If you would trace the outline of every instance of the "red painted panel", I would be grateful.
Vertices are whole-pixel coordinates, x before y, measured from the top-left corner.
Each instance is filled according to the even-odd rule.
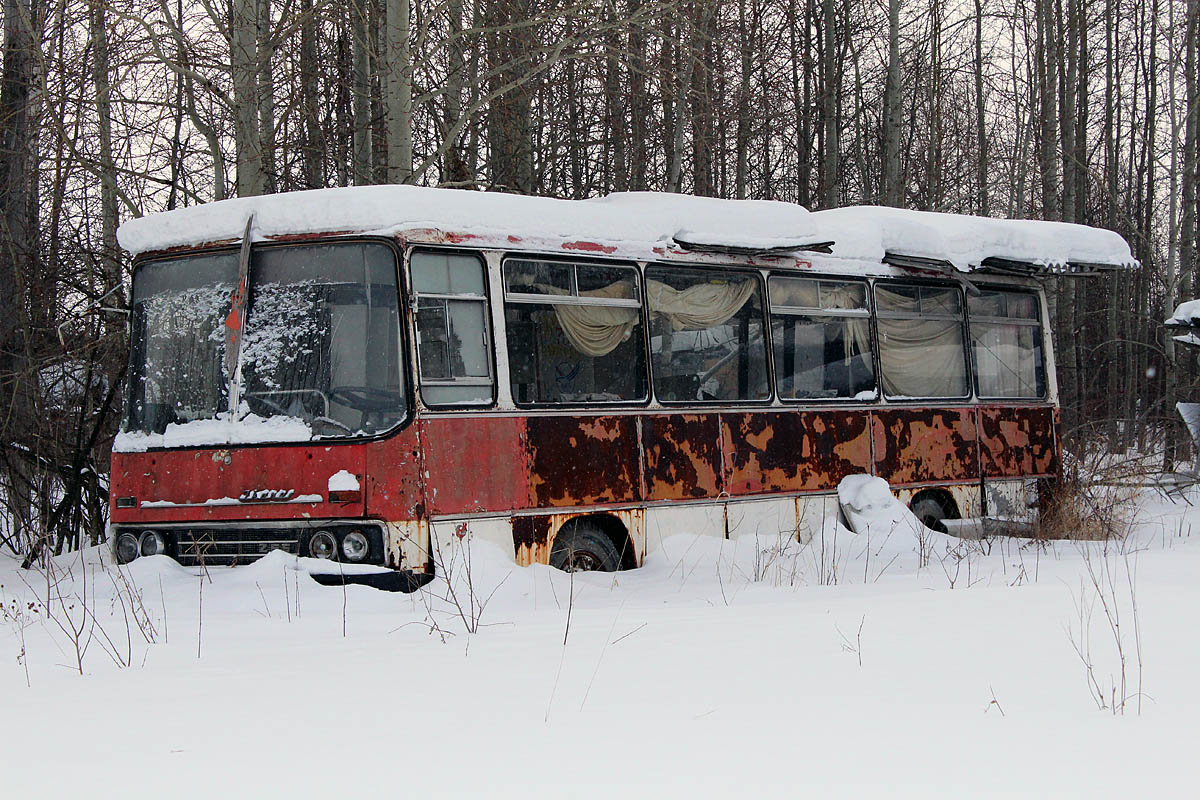
[[[978,448],[976,439],[975,412],[973,408],[905,408],[880,410],[873,413],[873,432],[877,473],[895,487],[935,481],[964,481],[978,478]]]
[[[1011,477],[1056,475],[1059,469],[1058,450],[1054,409],[1047,407],[1023,407],[998,406],[979,408],[981,461],[984,477]]]
[[[363,502],[330,504],[326,502],[329,476],[344,469],[364,480],[366,471],[364,444],[311,445],[294,446],[259,446],[158,451],[142,453],[114,453],[112,457],[112,498],[134,496],[139,506],[126,509],[111,508],[113,523],[143,523],[203,520],[278,520],[305,517],[360,517],[363,513]],[[320,495],[321,501],[313,503],[281,502],[245,503],[235,501],[245,490],[261,490],[293,490],[293,496]],[[147,503],[173,503],[166,507],[143,507]],[[218,504],[204,505],[207,500]]]
[[[512,510],[525,507],[528,501],[527,456],[523,446],[525,418],[480,416],[476,417],[433,418],[421,421],[421,443],[425,459],[426,491],[432,514],[449,514]]]
[[[645,483],[648,500],[671,500],[716,497],[724,488],[720,448],[720,432],[718,414],[677,414],[642,417],[642,438],[645,451]]]
[[[413,423],[393,437],[370,443],[366,446],[366,462],[367,478],[365,488],[366,509],[370,515],[388,520],[403,521],[427,518],[422,496],[422,457],[418,434],[418,424]]]
[[[795,411],[751,412],[721,415],[723,444],[728,492],[733,495],[803,491],[832,491],[845,475],[870,472],[871,448],[867,413],[848,411]]]

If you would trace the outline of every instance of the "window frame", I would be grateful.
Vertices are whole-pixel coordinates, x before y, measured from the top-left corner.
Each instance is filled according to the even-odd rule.
[[[644,273],[637,261],[590,259],[522,251],[509,251],[501,255],[499,266],[501,296],[500,301],[505,313],[505,349],[510,397],[515,408],[526,409],[621,408],[646,408],[654,400],[650,363],[649,340],[646,334],[648,323]],[[510,303],[514,305],[563,305],[634,308],[638,309],[638,325],[643,330],[640,339],[643,352],[642,376],[645,388],[643,398],[608,401],[547,401],[523,402],[518,400],[513,388],[512,358],[509,352],[510,336],[507,311]],[[509,291],[505,271],[509,263],[518,261],[551,263],[560,265],[626,269],[631,271],[636,279],[634,299],[622,298],[603,299],[578,296],[578,276],[576,270],[572,269],[572,295],[535,295]]]
[[[642,271],[645,281],[649,280],[644,273],[653,268],[673,269],[683,271],[737,273],[748,275],[757,280],[763,301],[760,310],[760,316],[763,326],[763,338],[768,392],[766,397],[758,399],[716,400],[663,400],[657,396],[654,382],[655,374],[651,344],[650,315],[648,297],[643,293],[646,345],[646,365],[649,376],[649,393],[656,403],[666,408],[684,408],[695,406],[708,408],[715,407],[766,406],[773,405],[776,399],[775,380],[771,335],[770,298],[767,289],[766,270],[761,268],[714,264],[701,264],[654,261],[646,263]]]
[[[405,252],[393,237],[361,235],[357,236],[319,238],[291,241],[252,243],[251,259],[256,250],[322,245],[351,244],[381,244],[389,248],[392,254],[398,307],[397,357],[400,377],[405,395],[404,416],[388,429],[367,434],[296,441],[267,441],[218,445],[226,449],[282,448],[304,446],[320,446],[324,447],[359,444],[391,438],[406,429],[417,418],[415,382],[411,374],[408,354],[412,343],[405,318],[408,299],[404,265]],[[150,262],[164,264],[193,256],[238,253],[239,245],[221,245],[214,247],[200,247],[169,253],[156,252],[135,257],[131,271],[131,285],[141,267]],[[208,450],[214,448],[213,444],[147,447],[147,452],[171,451]],[[129,381],[133,379],[134,358],[137,354],[131,342],[126,380],[126,396],[123,405],[132,401]],[[253,277],[253,259],[249,269],[252,283]],[[123,418],[120,425],[123,431],[127,420]]]
[[[492,319],[490,275],[487,261],[481,251],[468,249],[416,246],[408,249],[405,261],[405,268],[411,300],[413,368],[414,382],[422,404],[431,411],[464,410],[477,410],[494,408],[497,404],[499,376],[497,367],[495,326]],[[488,378],[425,379],[422,374],[418,318],[421,298],[443,300],[449,326],[448,301],[481,302],[484,307],[484,325],[486,334],[488,367]],[[453,255],[473,258],[482,267],[483,295],[460,295],[441,293],[425,293],[416,291],[411,262],[412,257],[422,253],[441,255]],[[425,385],[434,386],[491,386],[491,395],[489,401],[470,403],[429,403],[420,389]]]
[[[1050,389],[1049,372],[1047,365],[1046,323],[1043,317],[1042,296],[1037,290],[1031,288],[998,284],[975,284],[982,291],[1024,295],[1033,298],[1036,319],[1005,317],[974,316],[970,311],[970,300],[968,296],[965,311],[967,323],[967,334],[971,360],[972,386],[976,398],[980,401],[1000,402],[1045,401],[1049,398]],[[972,323],[977,320],[987,323],[1035,327],[1038,332],[1037,339],[1041,356],[1039,368],[1043,391],[1038,395],[1004,396],[984,395],[981,390],[975,356],[975,350],[972,334],[973,330]]]
[[[773,392],[781,404],[794,405],[855,404],[878,403],[883,396],[880,369],[873,283],[869,278],[846,275],[800,273],[775,270],[767,274],[767,315],[771,341],[770,354]],[[873,350],[869,355],[874,374],[875,396],[868,400],[861,400],[854,397],[837,397],[819,398],[785,397],[778,389],[779,372],[775,357],[773,324],[777,307],[781,317],[813,316],[846,319],[866,319],[868,323],[868,333]],[[821,282],[851,283],[862,285],[864,292],[864,305],[862,309],[827,309],[798,306],[775,305],[772,299],[771,283],[774,278],[809,280],[818,282],[818,300]]]
[[[880,397],[891,403],[899,404],[935,401],[959,403],[970,403],[975,400],[973,376],[974,368],[969,329],[967,325],[967,311],[966,294],[962,285],[958,282],[927,279],[914,279],[899,277],[875,278],[871,283],[871,299],[872,315],[875,321],[874,325],[877,367],[877,381]],[[886,319],[928,319],[948,321],[957,320],[959,324],[966,393],[958,396],[932,395],[913,396],[907,395],[890,395],[885,388],[884,381],[882,323]],[[886,288],[892,285],[953,289],[959,297],[960,314],[940,313],[926,314],[919,312],[880,312],[876,295],[876,287],[882,286]]]

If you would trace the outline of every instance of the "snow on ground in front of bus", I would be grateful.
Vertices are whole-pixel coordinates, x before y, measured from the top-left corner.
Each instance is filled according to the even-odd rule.
[[[1200,600],[1199,508],[1144,494],[1135,532],[1123,543],[962,542],[937,535],[857,535],[836,527],[803,546],[777,536],[722,541],[681,534],[667,538],[640,571],[569,576],[540,566],[521,569],[492,545],[472,543],[468,586],[463,552],[452,575],[411,596],[315,584],[280,552],[246,568],[210,570],[208,579],[163,557],[140,560],[118,573],[98,550],[57,560],[50,608],[27,605],[48,590],[45,577],[0,560],[4,617],[0,624],[0,783],[7,797],[67,795],[302,797],[377,789],[396,794],[592,797],[623,787],[672,796],[921,796],[1157,796],[1194,782]],[[69,620],[89,619],[81,676]],[[1105,615],[1105,605],[1119,614],[1121,653]],[[1098,706],[1112,702],[1126,696],[1123,716]]]

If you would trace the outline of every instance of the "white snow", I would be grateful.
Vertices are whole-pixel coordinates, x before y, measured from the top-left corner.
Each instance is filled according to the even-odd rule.
[[[171,501],[143,501],[139,504],[141,508],[201,507],[244,505],[243,501],[237,498],[223,497],[221,498],[210,498],[203,501],[192,503],[179,503]],[[283,500],[271,500],[272,504],[314,504],[324,502],[320,494],[305,494],[296,496]]]
[[[813,213],[813,223],[823,236],[835,241],[834,252],[837,256],[879,261],[887,252],[949,261],[962,272],[977,268],[985,257],[998,257],[1060,267],[1069,262],[1129,266],[1134,261],[1128,245],[1120,235],[1111,231],[1069,223],[1031,220],[1014,220],[870,206],[859,206],[825,210]]]
[[[328,491],[332,492],[337,491],[357,491],[361,488],[357,477],[352,473],[344,469],[330,476],[328,483]]]
[[[656,258],[678,238],[698,243],[748,247],[780,247],[834,240],[833,256],[879,263],[886,252],[948,260],[961,270],[975,269],[983,258],[994,256],[1058,266],[1070,261],[1126,265],[1133,261],[1127,244],[1117,233],[1068,223],[1000,219],[876,207],[854,207],[810,213],[798,205],[776,201],[728,200],[649,192],[620,193],[583,201],[407,186],[367,186],[316,190],[227,200],[130,219],[119,229],[120,244],[133,255],[180,246],[235,241],[241,238],[248,215],[254,214],[253,238],[258,241],[299,233],[368,233],[385,235],[430,230],[483,245],[592,251],[597,248],[631,258]]]
[[[905,505],[895,498],[886,480],[868,475],[859,474],[845,477],[838,485],[838,498],[852,530],[857,533],[896,533],[902,536],[913,538],[930,533]]]
[[[1200,327],[1200,299],[1194,299],[1182,303],[1178,305],[1172,315],[1163,324],[1169,326],[1188,327]]]
[[[227,413],[220,413],[217,418],[167,424],[164,434],[137,432],[121,432],[114,438],[113,452],[143,452],[151,448],[160,448],[277,442],[300,442],[312,440],[312,429],[301,419],[279,415],[265,418],[249,412],[233,420]]]
[[[731,541],[671,532],[641,570],[626,573],[565,575],[544,567],[516,568],[509,554],[470,538],[447,558],[451,572],[414,595],[385,594],[362,586],[323,587],[305,577],[310,565],[279,552],[247,567],[187,569],[164,557],[142,558],[118,572],[98,549],[56,559],[53,616],[93,614],[80,676],[72,638],[45,614],[46,580],[0,555],[0,685],[3,695],[0,763],[5,797],[312,797],[402,793],[434,797],[611,798],[617,795],[757,798],[1178,797],[1195,781],[1195,716],[1200,704],[1200,632],[1192,622],[1200,608],[1200,490],[1176,501],[1149,494],[1136,498],[1140,522],[1124,542],[1039,544],[1009,539],[975,542],[848,531],[833,524],[804,545],[768,530]],[[1124,715],[1099,708],[1092,681],[1106,698],[1126,697]],[[1108,624],[1100,597],[1121,615],[1118,634]],[[476,598],[490,598],[477,616],[467,601],[472,585]],[[852,499],[869,501],[874,490],[863,481]]]
[[[654,247],[670,246],[673,236],[682,229],[703,230],[718,238],[725,235],[752,242],[763,236],[775,243],[783,236],[794,242],[812,231],[807,210],[794,204],[770,201],[727,201],[684,195],[628,192],[582,202],[506,194],[392,185],[325,189],[227,200],[132,219],[120,226],[120,245],[132,254],[184,245],[241,239],[248,215],[255,214],[253,236],[258,241],[289,234],[315,232],[362,232],[389,235],[402,231],[429,229],[477,236],[510,243],[509,236],[567,242],[583,239],[601,245],[634,247],[649,255]]]

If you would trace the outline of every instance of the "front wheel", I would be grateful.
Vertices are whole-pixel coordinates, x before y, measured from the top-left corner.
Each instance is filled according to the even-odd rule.
[[[588,525],[580,525],[568,531],[562,532],[556,537],[549,558],[550,566],[567,572],[586,571],[599,571],[612,572],[619,568],[621,561],[620,555],[610,539],[599,530]]]

